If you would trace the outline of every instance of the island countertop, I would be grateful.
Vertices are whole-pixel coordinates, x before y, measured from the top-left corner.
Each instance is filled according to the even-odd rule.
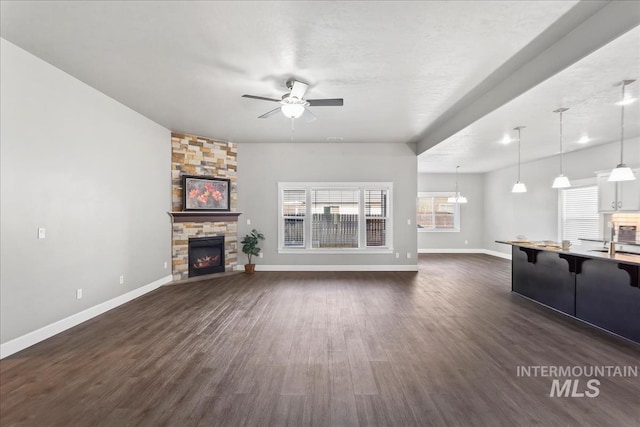
[[[636,265],[640,265],[640,255],[634,255],[630,254],[618,253],[612,256],[605,252],[601,252],[592,250],[575,248],[563,249],[555,245],[547,245],[535,242],[513,241],[507,241],[497,240],[494,242],[498,243],[521,247],[553,252],[569,255],[577,256],[586,258],[590,258],[606,260],[614,262]],[[620,245],[624,245],[624,243],[619,243]]]

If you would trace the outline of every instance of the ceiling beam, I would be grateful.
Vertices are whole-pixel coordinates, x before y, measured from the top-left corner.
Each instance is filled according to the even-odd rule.
[[[410,144],[415,143],[417,155],[422,153],[453,135],[487,114],[517,97],[632,29],[640,24],[640,3],[636,1],[586,1],[582,0],[575,6],[446,111],[432,123]],[[621,76],[622,80],[631,76]]]

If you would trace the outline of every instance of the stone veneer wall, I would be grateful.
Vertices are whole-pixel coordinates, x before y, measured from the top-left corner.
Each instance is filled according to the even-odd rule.
[[[182,185],[181,178],[182,174],[191,175],[210,176],[230,179],[231,185],[231,193],[230,197],[231,211],[237,211],[237,148],[235,144],[187,134],[172,133],[172,211],[182,211]],[[225,269],[230,272],[237,265],[238,249],[237,222],[208,222],[204,223],[190,222],[172,224],[172,271],[174,280],[188,279],[188,238],[193,237],[206,237],[224,234],[225,238]]]

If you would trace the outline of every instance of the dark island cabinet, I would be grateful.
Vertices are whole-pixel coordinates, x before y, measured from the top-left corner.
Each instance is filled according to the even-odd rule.
[[[640,263],[634,261],[620,260],[570,251],[547,250],[543,248],[512,244],[512,291],[525,297],[633,341],[640,344]]]
[[[575,316],[575,275],[572,268],[573,258],[561,258],[559,253],[521,247],[513,246],[512,251],[512,261],[513,265],[512,274],[512,291],[570,315]]]
[[[582,263],[580,274],[576,274],[576,317],[597,326],[637,342],[640,342],[640,289],[638,285],[638,272],[639,266],[622,264],[598,259],[585,259]]]

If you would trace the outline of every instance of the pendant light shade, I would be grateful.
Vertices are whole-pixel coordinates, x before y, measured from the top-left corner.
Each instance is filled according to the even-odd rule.
[[[636,178],[632,170],[624,164],[620,164],[615,168],[613,169],[609,176],[608,181],[628,181],[635,180]]]
[[[552,188],[566,188],[571,187],[570,181],[569,181],[568,177],[565,176],[561,174],[555,178],[553,183]]]
[[[519,181],[517,181],[514,185],[512,189],[512,192],[515,193],[523,193],[527,192],[526,185],[523,183]]]
[[[624,111],[625,89],[626,85],[633,83],[636,80],[625,80],[621,82],[622,91],[621,106],[621,126],[620,149],[620,162],[612,171],[609,176],[608,181],[628,181],[635,180],[636,178],[632,170],[625,164],[623,159],[624,149]]]
[[[456,203],[463,204],[467,203],[467,198],[464,196],[460,195],[460,193],[456,193],[456,194],[457,195],[448,197],[447,202],[450,203]]]
[[[520,126],[513,129],[518,131],[518,180],[514,185],[512,189],[512,193],[523,193],[527,192],[525,184],[521,180],[521,130],[525,126]]]
[[[456,186],[455,195],[453,196],[448,197],[447,202],[449,203],[453,203],[462,204],[467,203],[467,198],[461,195],[458,188],[458,169],[461,167],[457,165],[455,174],[456,176]]]
[[[563,127],[562,114],[569,109],[567,108],[560,108],[554,111],[555,113],[559,113],[560,119],[560,174],[555,178],[551,188],[567,188],[571,186],[569,179],[563,173]]]

